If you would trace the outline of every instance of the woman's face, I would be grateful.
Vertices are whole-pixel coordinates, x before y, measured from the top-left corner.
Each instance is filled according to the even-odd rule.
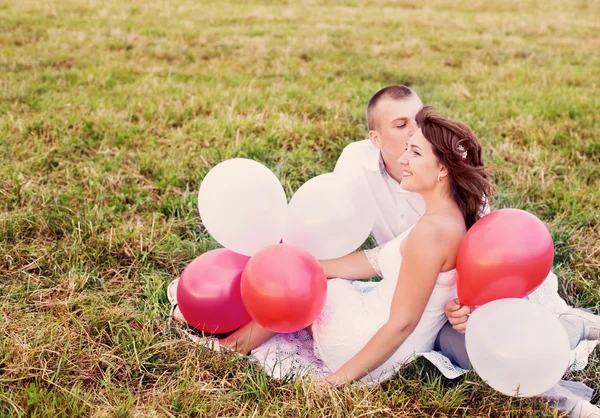
[[[402,180],[401,184],[403,189],[415,192],[421,192],[434,189],[438,182],[438,175],[445,176],[446,173],[433,151],[433,148],[430,142],[426,140],[420,128],[407,140],[406,151],[400,156],[399,161],[402,166],[403,170]]]

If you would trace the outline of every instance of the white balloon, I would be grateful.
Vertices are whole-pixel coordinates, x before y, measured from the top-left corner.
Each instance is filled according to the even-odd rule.
[[[213,238],[226,248],[238,253],[249,256],[269,245],[279,243],[283,235],[287,209],[287,199],[283,188],[279,180],[267,167],[253,160],[236,158],[224,161],[211,169],[205,177],[200,187],[198,198],[198,205],[201,218],[204,225]]]
[[[375,208],[369,191],[361,189],[367,186],[360,184],[351,184],[342,176],[332,173],[327,173],[313,178],[300,187],[291,200],[288,207],[288,214],[286,230],[284,236],[284,243],[294,245],[305,249],[318,259],[329,259],[344,256],[355,250],[368,238],[375,220]]]
[[[471,363],[475,371],[493,388],[507,395],[525,397],[539,395],[554,386],[561,378],[569,365],[570,355],[570,346],[566,331],[556,316],[543,306],[524,299],[500,299],[486,304],[476,309],[469,318],[466,331],[466,348]]]

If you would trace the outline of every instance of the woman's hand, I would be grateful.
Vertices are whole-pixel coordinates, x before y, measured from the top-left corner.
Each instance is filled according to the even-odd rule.
[[[334,374],[321,378],[315,380],[315,386],[318,391],[324,391],[340,387],[346,384],[347,380]]]
[[[474,308],[465,305],[461,305],[459,299],[454,299],[447,303],[445,310],[446,317],[455,330],[459,332],[464,334],[466,329],[466,325],[469,316],[474,309]]]

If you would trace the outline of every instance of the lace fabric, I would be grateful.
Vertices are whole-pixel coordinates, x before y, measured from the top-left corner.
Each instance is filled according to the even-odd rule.
[[[365,250],[364,252],[367,258],[367,259],[373,268],[379,276],[382,276],[381,267],[380,269],[379,262],[379,255],[381,250],[383,246],[378,246],[378,247],[371,249]]]
[[[304,376],[318,378],[332,374],[323,361],[318,358],[313,347],[313,338],[307,330],[301,330],[297,332],[285,334],[278,334],[260,346],[252,352],[251,358],[263,367],[268,375],[276,379],[283,379],[289,377],[302,377]]]

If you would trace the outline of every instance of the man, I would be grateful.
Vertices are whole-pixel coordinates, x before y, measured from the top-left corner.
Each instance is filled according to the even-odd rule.
[[[376,205],[376,217],[372,233],[378,245],[382,245],[399,235],[417,222],[424,212],[425,206],[420,196],[403,190],[401,186],[403,170],[398,161],[405,149],[407,140],[418,128],[414,119],[423,102],[413,90],[403,85],[387,86],[375,94],[368,103],[366,116],[369,133],[369,139],[349,144],[343,151],[334,170],[354,182],[360,182],[365,190],[369,190]],[[459,331],[464,331],[466,320],[471,308],[461,306],[459,300],[449,302],[446,312],[450,322],[443,328],[436,342],[436,349],[462,367],[468,369],[468,358],[463,336]],[[546,394],[545,398],[554,399],[558,409],[574,417],[600,417],[600,409],[589,403],[590,389],[579,383],[564,381]],[[560,318],[570,336],[572,346],[583,338],[594,339],[600,330],[600,317],[592,314],[586,314],[571,308],[556,294],[554,298],[556,303],[564,305],[560,311],[569,313]],[[552,273],[548,279],[557,280]]]
[[[366,116],[370,139],[352,143],[346,146],[337,162],[334,172],[342,174],[353,181],[365,183],[372,194],[376,204],[376,219],[372,233],[378,244],[382,245],[397,236],[416,223],[425,211],[425,203],[418,194],[404,191],[400,186],[403,170],[397,159],[404,153],[407,139],[418,129],[415,119],[416,114],[422,106],[422,102],[416,93],[406,86],[390,86],[381,90],[372,97],[367,107]]]

